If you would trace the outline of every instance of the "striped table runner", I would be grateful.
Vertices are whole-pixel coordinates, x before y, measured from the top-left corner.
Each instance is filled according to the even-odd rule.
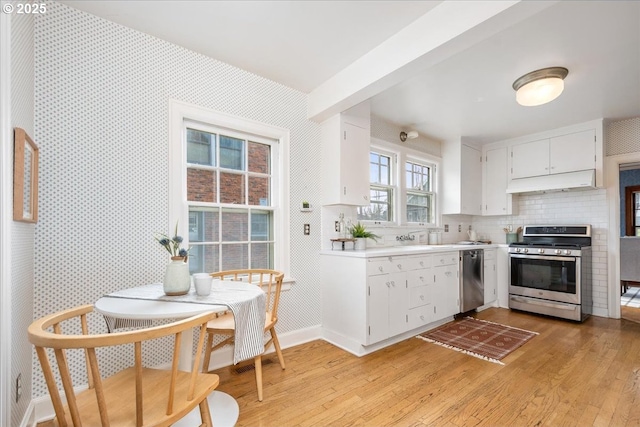
[[[210,296],[197,296],[193,285],[187,294],[179,296],[168,296],[164,294],[162,282],[117,291],[107,295],[107,297],[154,300],[185,303],[226,305],[234,315],[235,327],[234,364],[244,360],[250,359],[264,352],[264,332],[266,296],[260,287],[236,282],[214,280]],[[126,326],[132,326],[128,319],[117,319],[105,317],[110,329]]]

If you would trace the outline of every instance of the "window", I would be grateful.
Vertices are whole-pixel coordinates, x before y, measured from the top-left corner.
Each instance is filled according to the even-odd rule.
[[[245,268],[272,268],[287,272],[289,264],[288,213],[288,176],[281,173],[288,158],[288,130],[282,129],[172,100],[170,108],[169,224],[179,223],[180,233],[188,238],[190,273]]]
[[[625,232],[626,236],[640,236],[640,186],[630,186],[625,188],[625,204],[626,208],[625,221]]]
[[[370,221],[382,223],[407,224],[435,224],[436,220],[435,202],[436,198],[434,179],[435,175],[436,165],[417,156],[407,159],[407,153],[401,151],[394,153],[391,148],[385,148],[377,147],[370,152],[370,205],[357,208],[357,220],[362,221]],[[396,171],[395,164],[404,165],[404,169]],[[400,179],[404,172],[404,179]]]
[[[408,161],[405,163],[406,193],[407,197],[406,210],[406,219],[408,223],[435,223],[435,217],[433,183],[433,175],[434,165],[426,164],[422,164],[415,162]]]
[[[274,141],[193,122],[185,122],[185,133],[187,144],[187,200],[189,215],[190,270],[194,272],[252,268],[273,268],[274,237],[273,233],[274,211],[271,199],[272,168],[271,163]]]
[[[394,192],[392,168],[392,159],[391,155],[387,155],[376,152],[370,152],[370,205],[358,208],[357,220],[365,220],[385,222],[389,222],[393,221],[393,208]]]

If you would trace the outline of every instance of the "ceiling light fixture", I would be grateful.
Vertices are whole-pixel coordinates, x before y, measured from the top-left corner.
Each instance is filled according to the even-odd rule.
[[[404,142],[408,139],[414,139],[418,137],[419,135],[417,131],[411,131],[407,133],[407,132],[402,131],[400,134],[400,139],[403,143]]]
[[[513,84],[513,88],[516,92],[516,99],[519,104],[525,106],[535,106],[547,103],[557,98],[562,92],[564,88],[564,79],[568,74],[568,69],[561,67],[550,67],[530,72],[517,79]]]

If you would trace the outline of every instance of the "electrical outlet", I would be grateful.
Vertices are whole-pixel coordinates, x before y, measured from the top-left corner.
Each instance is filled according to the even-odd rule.
[[[449,232],[449,226],[450,225],[446,224],[444,226],[444,232]]]
[[[16,403],[18,402],[22,394],[22,384],[21,373],[17,375],[16,382],[16,387],[15,392],[16,390],[15,397]]]
[[[458,232],[461,232],[462,230],[462,226],[460,223],[458,226]]]
[[[310,235],[310,224],[304,224],[304,235]]]
[[[335,221],[335,227],[334,225],[335,231],[336,232],[340,232],[340,228],[339,221]]]

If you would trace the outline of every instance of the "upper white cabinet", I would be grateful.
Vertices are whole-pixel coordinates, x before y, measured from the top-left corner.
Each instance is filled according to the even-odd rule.
[[[478,215],[482,214],[482,155],[481,150],[469,144],[465,144],[460,140],[443,142],[442,146],[443,168],[442,214],[457,214]]]
[[[596,133],[594,129],[566,134],[525,143],[512,146],[511,153],[512,159],[511,178],[513,179],[586,170],[596,169]]]
[[[508,151],[507,147],[498,147],[496,148],[484,148],[483,177],[483,215],[509,215],[513,214],[513,195],[506,193],[508,182]]]
[[[511,149],[511,157],[512,161],[511,174],[512,179],[544,175],[549,174],[549,138],[515,145]]]
[[[596,163],[597,159],[596,146],[596,134],[595,130],[591,129],[585,131],[568,134],[550,138],[549,145],[550,173],[563,173],[582,170],[593,169],[597,167]]]
[[[363,206],[369,205],[369,169],[370,123],[369,108],[368,104],[363,103],[345,112],[330,118],[321,124],[321,128],[323,176],[323,205],[329,205],[337,204]]]
[[[604,154],[603,145],[603,125],[602,120],[595,121],[547,132],[536,136],[524,137],[509,142],[511,166],[510,171],[510,179],[517,179],[569,173],[581,171],[595,171],[595,187],[603,187],[603,160]]]

